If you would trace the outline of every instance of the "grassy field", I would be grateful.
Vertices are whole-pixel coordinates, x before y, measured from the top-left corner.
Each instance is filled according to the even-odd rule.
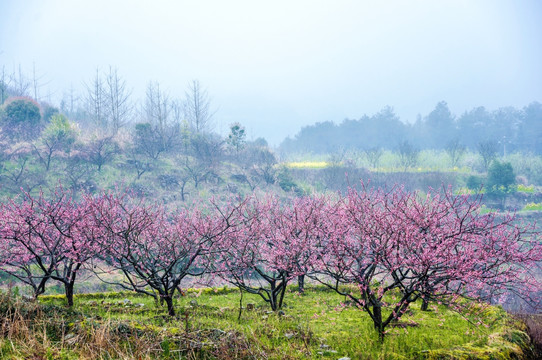
[[[170,318],[162,307],[151,298],[125,292],[76,295],[74,310],[65,308],[63,296],[42,296],[38,303],[24,303],[3,293],[0,307],[2,321],[0,343],[0,358],[7,359],[339,359],[524,359],[531,357],[529,339],[522,324],[510,318],[504,310],[494,307],[483,309],[481,325],[474,317],[467,319],[441,306],[433,306],[430,311],[421,312],[417,303],[402,320],[389,329],[384,342],[380,343],[367,314],[344,302],[344,298],[321,288],[310,287],[302,296],[291,289],[287,294],[282,313],[272,313],[258,296],[243,294],[243,311],[239,319],[240,292],[233,289],[216,289],[192,290],[175,300],[178,316]]]

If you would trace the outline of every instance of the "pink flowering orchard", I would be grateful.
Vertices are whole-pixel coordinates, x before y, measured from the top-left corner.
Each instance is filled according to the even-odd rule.
[[[268,220],[268,214],[276,214],[279,203],[275,198],[268,198],[262,199],[250,198],[234,214],[232,230],[220,239],[217,251],[211,261],[215,275],[244,291],[259,295],[275,310],[280,308],[287,284],[291,277],[284,269],[277,268],[267,262],[268,248],[269,244],[266,240],[266,235],[273,231]]]
[[[112,279],[103,272],[113,272],[124,277],[117,284],[134,291],[150,295],[165,302],[170,315],[175,315],[173,297],[186,277],[206,274],[231,284],[243,291],[259,295],[275,312],[282,307],[287,286],[294,278],[307,276],[345,296],[370,317],[382,341],[388,326],[402,317],[412,303],[419,301],[423,310],[432,301],[451,305],[461,311],[459,297],[491,302],[503,294],[513,293],[529,301],[532,293],[542,288],[533,274],[542,261],[542,247],[539,236],[533,226],[519,223],[514,215],[480,214],[480,197],[456,196],[448,189],[421,194],[397,188],[390,190],[367,188],[362,186],[361,190],[350,189],[346,195],[309,196],[286,200],[271,196],[260,198],[253,196],[220,204],[210,201],[208,205],[173,211],[134,198],[124,193],[105,193],[95,196],[86,195],[76,202],[60,186],[50,196],[25,194],[0,206],[0,269],[32,287],[35,297],[44,292],[48,280],[58,281],[64,284],[68,305],[73,306],[73,289],[80,270],[91,267],[101,279]]]
[[[214,264],[216,274],[224,280],[245,291],[260,295],[270,306],[272,310],[279,310],[282,306],[287,285],[295,276],[305,276],[310,270],[316,256],[315,245],[318,238],[325,235],[330,206],[328,197],[304,197],[281,203],[277,197],[267,197],[262,199],[252,198],[236,214],[235,225],[232,231],[222,238],[219,255]]]
[[[274,264],[278,268],[287,269],[290,274],[298,277],[299,290],[303,293],[304,278],[312,273],[314,269],[313,265],[317,260],[318,253],[316,247],[321,239],[326,238],[331,234],[336,237],[344,236],[344,230],[337,218],[338,200],[328,196],[306,196],[297,198],[274,208],[275,211],[267,211],[267,220],[273,230],[265,234],[269,245],[266,254],[268,262]]]
[[[162,207],[146,205],[140,200],[135,200],[126,195],[105,194],[93,200],[93,219],[95,226],[104,229],[107,234],[103,243],[102,259],[109,268],[121,272],[124,276],[124,280],[116,283],[127,289],[153,296],[166,303],[170,315],[174,316],[173,297],[175,291],[180,290],[181,281],[188,276],[198,276],[207,271],[208,264],[199,260],[214,251],[214,242],[230,227],[229,220],[234,210],[227,207],[220,212],[216,206],[211,206],[204,211],[200,208],[189,210],[180,210],[173,214],[167,213]]]
[[[440,192],[429,192],[426,196],[397,189],[387,192],[380,189],[366,189],[359,191],[351,189],[343,200],[340,220],[348,230],[345,237],[327,237],[320,246],[321,257],[315,269],[322,275],[315,279],[351,299],[371,317],[375,328],[383,339],[387,325],[401,318],[411,304],[419,299],[423,299],[424,307],[430,300],[451,303],[459,296],[482,300],[506,291],[514,291],[526,294],[540,286],[530,274],[542,257],[539,237],[530,226],[515,225],[514,216],[509,215],[499,218],[494,214],[480,214],[479,198],[472,200],[463,196],[454,196],[450,190]],[[343,286],[350,283],[357,289]]]
[[[0,217],[1,228],[0,263],[2,270],[10,274],[24,283],[31,286],[36,297],[45,291],[45,285],[50,280],[55,280],[64,284],[67,301],[69,306],[73,306],[73,291],[75,282],[80,271],[89,261],[95,257],[100,247],[93,241],[100,229],[93,228],[89,221],[88,210],[88,202],[78,203],[72,200],[68,192],[59,186],[47,199],[41,191],[38,196],[33,196],[28,193],[21,194],[21,198],[12,200],[2,205]]]

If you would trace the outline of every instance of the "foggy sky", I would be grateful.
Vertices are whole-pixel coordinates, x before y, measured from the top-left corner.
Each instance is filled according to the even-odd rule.
[[[253,1],[158,1],[0,0],[0,65],[11,71],[19,65],[30,76],[33,62],[43,85],[39,95],[58,104],[64,92],[72,86],[82,92],[84,82],[90,82],[97,68],[106,71],[111,64],[126,80],[135,98],[143,98],[146,84],[155,80],[174,97],[181,97],[189,81],[196,79],[207,88],[216,109],[216,130],[225,133],[230,123],[238,121],[247,127],[250,139],[263,136],[272,144],[278,144],[285,136],[297,133],[301,126],[328,120],[339,121],[375,113],[388,104],[392,106],[403,121],[414,122],[418,113],[426,116],[440,100],[445,100],[456,115],[481,104],[490,109],[508,105],[521,107],[533,101],[542,101],[542,1],[459,0],[441,1]]]

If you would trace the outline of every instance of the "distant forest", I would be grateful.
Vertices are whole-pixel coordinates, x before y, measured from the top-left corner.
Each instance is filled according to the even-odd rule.
[[[372,180],[372,184],[387,185],[400,182],[410,189],[425,189],[446,184],[478,190],[481,184],[488,182],[490,166],[511,170],[498,172],[510,175],[510,184],[542,186],[542,104],[534,102],[521,109],[505,107],[491,112],[480,106],[457,117],[452,114],[446,102],[439,102],[433,111],[413,124],[403,123],[389,106],[376,114],[355,120],[346,119],[341,123],[325,122],[303,127],[295,137],[284,140],[278,149],[271,148],[263,137],[249,142],[243,123],[231,123],[228,134],[219,135],[214,130],[215,108],[207,91],[196,79],[187,85],[181,95],[171,95],[155,82],[149,82],[142,99],[134,97],[124,78],[114,68],[94,73],[81,93],[68,89],[59,104],[47,103],[41,95],[39,77],[27,77],[21,72],[9,73],[3,68],[0,74],[0,199],[12,197],[24,190],[35,193],[42,189],[53,189],[60,183],[74,194],[117,188],[120,184],[134,192],[163,202],[180,204],[197,199],[261,191],[289,196],[321,191],[344,191],[357,179]],[[316,158],[326,158],[321,164],[309,162]]]
[[[37,77],[26,77],[22,71],[9,73],[3,68],[0,74],[0,199],[17,195],[22,190],[35,193],[41,189],[54,189],[59,183],[75,195],[82,191],[91,192],[123,186],[136,193],[167,202],[184,201],[188,198],[208,197],[214,194],[236,193],[238,187],[250,189],[274,184],[277,159],[263,138],[247,141],[245,129],[240,123],[230,123],[230,131],[225,137],[214,133],[214,108],[207,90],[196,80],[189,83],[181,96],[172,96],[156,82],[149,82],[142,100],[135,98],[123,77],[113,67],[106,71],[97,70],[80,94],[70,88],[58,105],[47,102],[40,94],[41,85]]]
[[[534,102],[521,109],[507,106],[490,112],[482,106],[474,108],[457,117],[452,114],[446,102],[442,101],[425,117],[419,116],[415,124],[408,124],[400,120],[391,107],[386,107],[372,116],[365,115],[358,119],[346,119],[339,124],[329,121],[303,127],[295,137],[285,139],[279,147],[283,153],[300,152],[310,152],[318,154],[327,154],[350,149],[367,150],[377,148],[395,150],[406,143],[421,150],[426,149],[442,150],[452,146],[463,146],[476,153],[482,144],[490,144],[499,149],[500,153],[520,152],[542,154],[542,104]]]

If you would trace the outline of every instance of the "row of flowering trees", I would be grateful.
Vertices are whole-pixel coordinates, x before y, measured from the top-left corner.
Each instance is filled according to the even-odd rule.
[[[173,211],[132,198],[128,194],[110,193],[84,196],[76,202],[60,187],[47,197],[42,192],[36,196],[26,193],[0,206],[0,265],[2,270],[30,286],[36,296],[44,292],[49,281],[58,281],[64,284],[68,305],[72,307],[74,285],[82,269],[116,271],[122,274],[121,286],[159,298],[166,303],[170,315],[175,315],[173,295],[182,288],[182,279],[205,274],[218,278],[248,292],[260,295],[274,311],[281,308],[288,283],[297,278],[309,277],[345,296],[370,316],[378,333],[383,337],[387,326],[401,317],[413,302],[420,300],[425,308],[429,301],[453,303],[459,296],[487,300],[511,290],[527,298],[541,286],[533,272],[542,259],[542,244],[532,225],[519,224],[513,215],[480,214],[479,200],[452,194],[449,189],[424,195],[396,188],[388,191],[370,188],[352,189],[344,195],[306,197],[283,201],[275,197],[249,197],[221,205],[211,202],[207,205]]]

